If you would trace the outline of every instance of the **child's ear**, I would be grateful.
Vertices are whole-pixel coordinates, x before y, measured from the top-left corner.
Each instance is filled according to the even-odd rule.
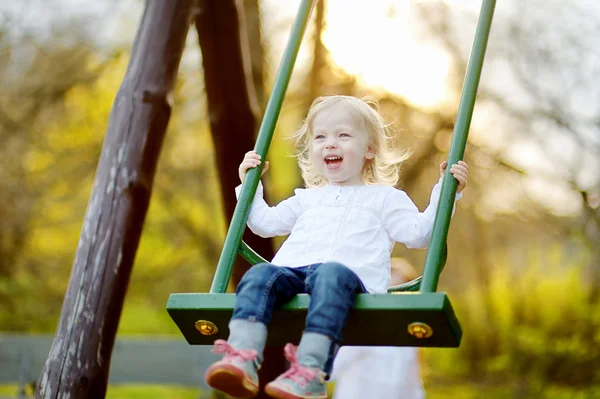
[[[365,155],[365,158],[371,160],[369,159],[373,159],[375,155],[375,150],[370,146],[369,146]]]

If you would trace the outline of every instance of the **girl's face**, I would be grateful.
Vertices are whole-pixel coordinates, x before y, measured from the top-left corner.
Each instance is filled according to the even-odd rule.
[[[313,163],[318,171],[326,178],[329,184],[338,185],[359,185],[363,184],[361,176],[363,167],[366,159],[372,159],[375,154],[368,144],[368,135],[352,116],[348,109],[342,104],[336,104],[329,108],[319,111],[315,116],[311,125],[312,129],[311,154]]]

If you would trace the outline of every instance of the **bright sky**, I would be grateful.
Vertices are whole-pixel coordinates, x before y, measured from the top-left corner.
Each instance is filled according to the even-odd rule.
[[[349,73],[356,75],[365,85],[386,90],[398,94],[413,105],[426,108],[434,108],[447,101],[446,78],[449,66],[449,57],[441,50],[426,43],[420,43],[416,32],[419,21],[416,8],[418,3],[441,2],[458,7],[466,3],[477,6],[481,1],[465,0],[374,0],[364,1],[328,0],[326,4],[327,10],[327,26],[323,39],[335,63]],[[84,0],[54,0],[51,4],[44,0],[27,0],[19,3],[6,4],[0,7],[19,14],[34,27],[40,20],[40,15],[53,16],[52,9],[62,9],[67,13],[96,16],[95,21],[103,21],[98,30],[99,41],[116,41],[132,39],[142,10],[141,4],[131,0],[106,0],[89,3]],[[279,0],[264,0],[263,13],[268,22],[280,23],[281,18],[294,18],[299,1],[287,2],[285,8]],[[280,30],[283,35],[280,46],[285,45],[288,31]],[[123,26],[124,14],[131,18],[127,26]],[[307,36],[303,48],[304,53],[309,50]],[[122,16],[119,18],[109,18],[110,14]],[[43,25],[36,30],[43,31]]]
[[[429,44],[419,42],[416,32],[419,19],[416,12],[414,2],[407,0],[373,0],[349,3],[343,0],[328,0],[327,5],[327,24],[323,39],[324,43],[331,53],[333,60],[348,72],[361,78],[368,86],[384,88],[401,96],[414,105],[429,108],[436,107],[447,100],[446,78],[449,68],[449,58],[445,53]]]
[[[418,29],[422,19],[417,10],[426,3],[443,3],[451,7],[479,9],[481,1],[465,0],[372,0],[366,1],[326,0],[326,25],[323,37],[323,41],[335,63],[347,72],[356,76],[367,86],[386,90],[402,97],[408,102],[415,106],[428,109],[436,108],[449,100],[446,80],[449,69],[449,57],[442,49],[419,38]],[[292,20],[297,10],[299,0],[283,8],[278,0],[264,0],[263,14],[271,20],[280,21],[284,19]],[[278,54],[283,51],[288,31],[276,45]],[[299,62],[311,56],[306,53],[309,46],[303,45],[299,58]]]

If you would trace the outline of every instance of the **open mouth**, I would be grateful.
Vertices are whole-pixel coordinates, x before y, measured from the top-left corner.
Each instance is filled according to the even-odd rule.
[[[335,156],[329,156],[324,158],[325,164],[326,164],[328,169],[335,169],[339,167],[341,165],[343,158]]]

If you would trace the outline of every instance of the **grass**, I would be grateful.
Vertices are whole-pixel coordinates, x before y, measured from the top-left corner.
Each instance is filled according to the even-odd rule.
[[[139,399],[143,398],[162,399],[211,399],[211,395],[208,391],[205,396],[199,396],[200,392],[199,389],[179,387],[175,386],[153,385],[145,385],[141,386],[137,385],[120,385],[116,386],[109,386],[106,397],[108,399]]]
[[[593,386],[582,389],[555,387],[547,387],[541,391],[523,391],[519,392],[513,388],[502,386],[493,386],[474,384],[451,384],[443,386],[428,387],[426,394],[427,399],[512,399],[516,398],[533,399],[600,399],[600,386]],[[225,395],[207,391],[203,392],[196,388],[188,388],[176,386],[156,385],[110,385],[105,398],[110,399],[208,399],[228,399]],[[18,385],[0,385],[0,398],[17,398]],[[329,384],[328,388],[331,396],[333,384]],[[29,389],[27,397],[32,397],[32,393]]]
[[[198,388],[188,388],[176,386],[156,385],[109,385],[106,396],[107,399],[174,399],[213,399],[212,393],[208,392],[201,396]],[[0,385],[0,398],[17,398],[18,385]],[[29,388],[26,393],[28,398],[33,397],[33,393]]]

